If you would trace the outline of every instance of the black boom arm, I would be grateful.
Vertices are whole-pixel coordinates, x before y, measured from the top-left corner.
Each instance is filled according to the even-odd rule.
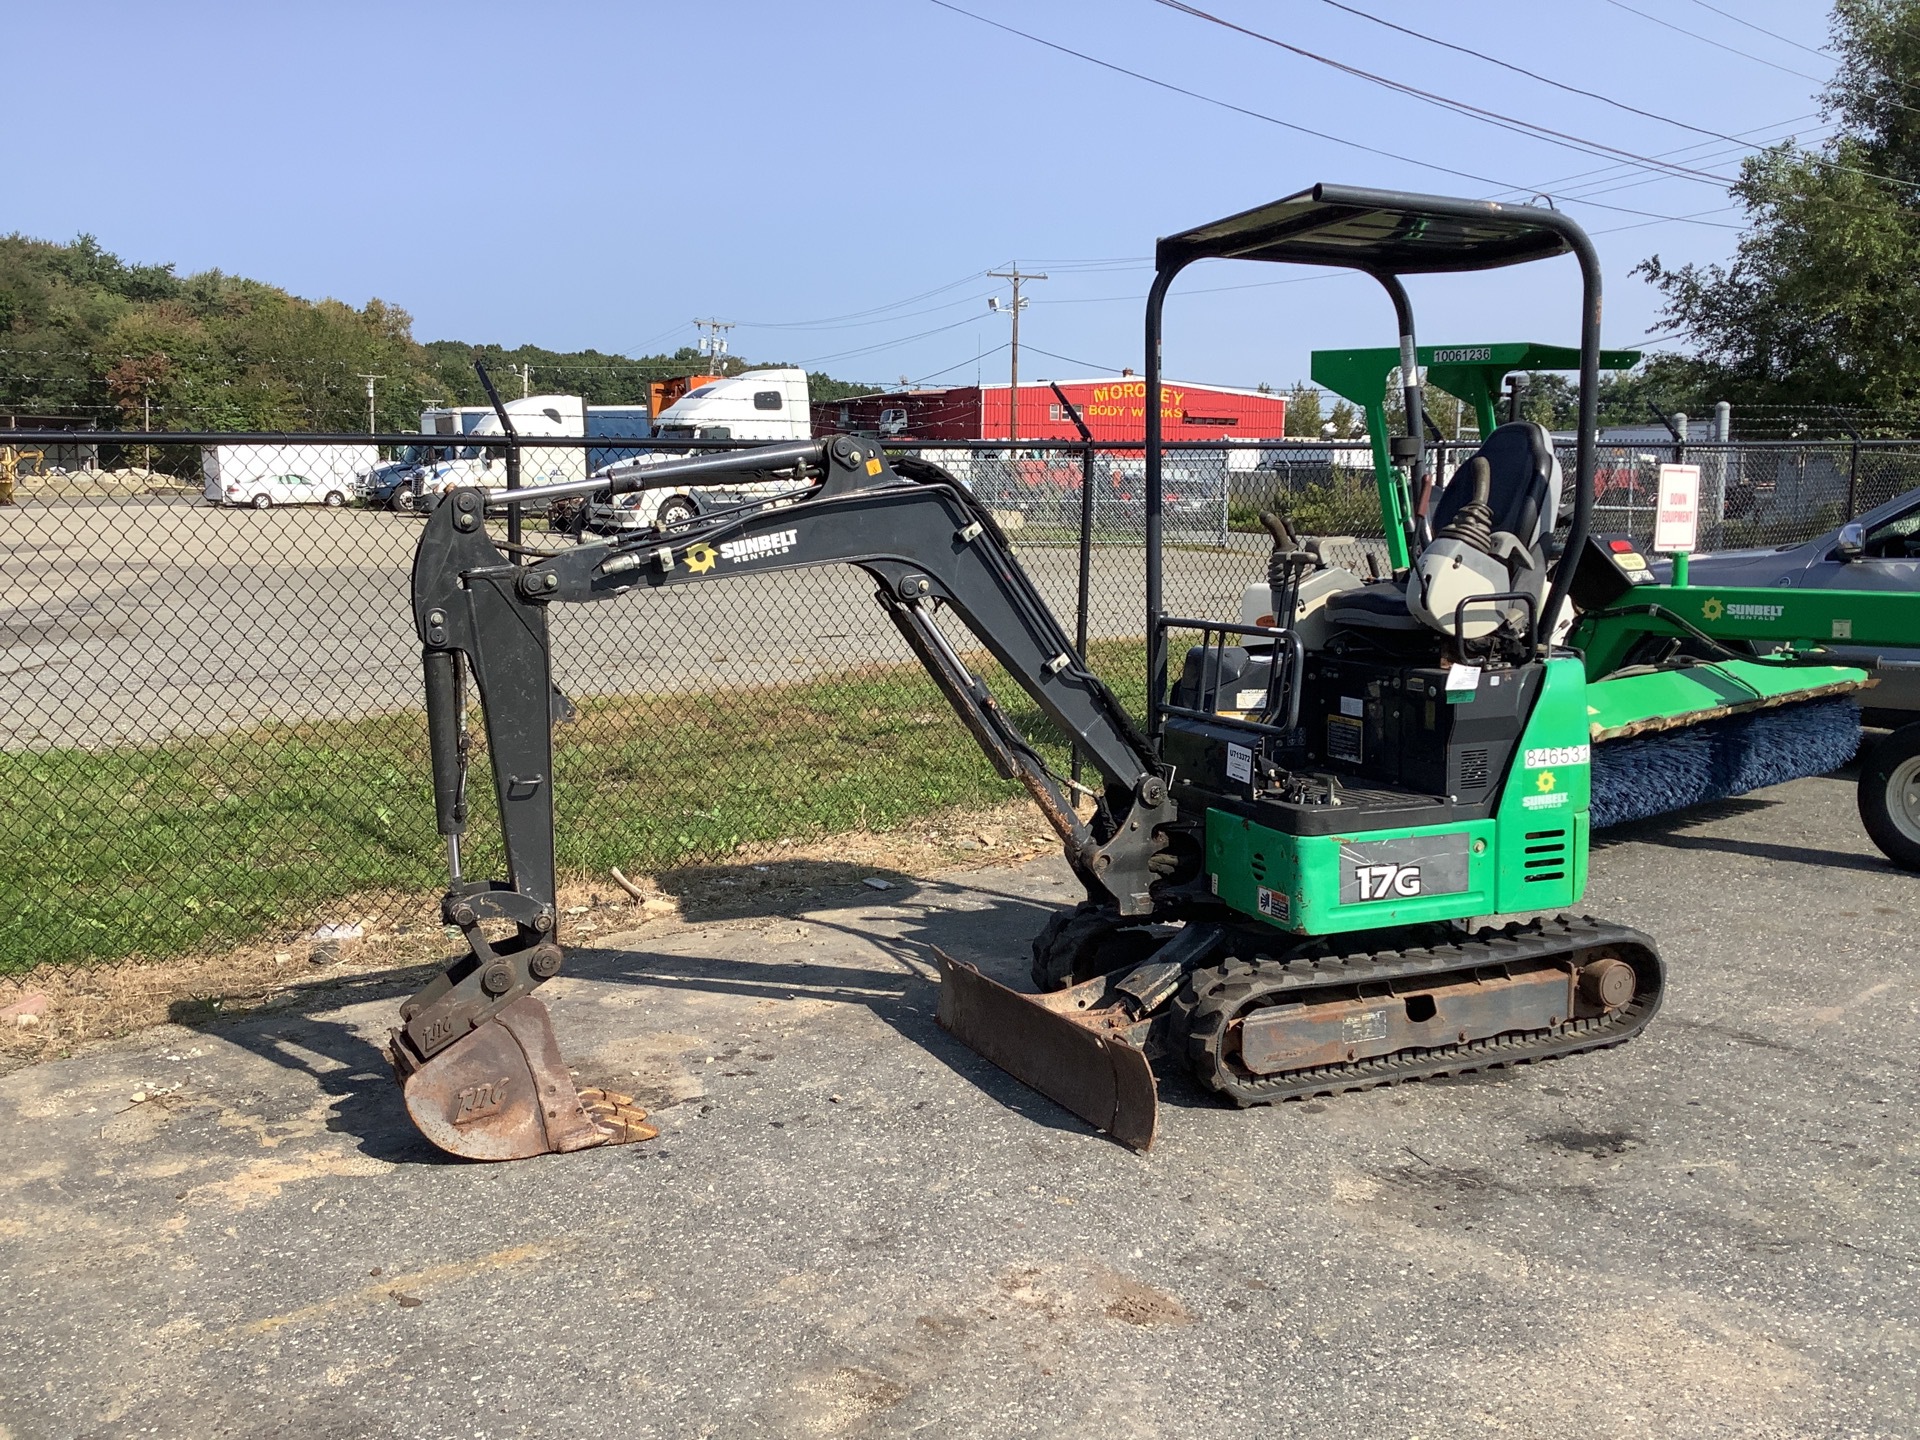
[[[1000,773],[1025,785],[1062,838],[1067,858],[1092,895],[1109,896],[1124,915],[1150,915],[1156,828],[1174,819],[1164,778],[1149,746],[1106,685],[1091,672],[1008,548],[992,518],[950,477],[930,466],[907,479],[870,443],[839,437],[613,472],[615,491],[779,473],[795,476],[793,491],[703,517],[668,534],[658,530],[516,562],[492,543],[484,523],[487,509],[593,490],[596,484],[530,488],[502,495],[460,489],[437,507],[427,522],[412,572],[415,619],[423,644],[437,826],[447,843],[453,882],[442,904],[445,919],[463,930],[471,951],[406,1005],[400,1038],[416,1063],[426,1059],[558,971],[551,725],[562,700],[552,688],[546,608],[746,574],[840,563],[856,565],[876,580],[876,597]],[[934,622],[938,604],[952,609],[1042,710],[1085,752],[1106,783],[1093,828]],[[460,872],[459,844],[466,825],[464,682],[470,672],[481,702],[507,861],[505,880],[467,881]],[[511,921],[513,935],[491,940],[483,926]]]

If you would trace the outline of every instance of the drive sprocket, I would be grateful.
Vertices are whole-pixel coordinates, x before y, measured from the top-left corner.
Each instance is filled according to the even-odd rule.
[[[1137,917],[1122,917],[1112,905],[1087,900],[1070,911],[1055,913],[1032,943],[1031,977],[1036,990],[1046,993],[1086,981],[1102,974],[1146,961],[1170,936]]]

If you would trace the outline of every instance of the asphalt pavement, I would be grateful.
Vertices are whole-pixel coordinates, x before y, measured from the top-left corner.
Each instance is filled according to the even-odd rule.
[[[1073,889],[1058,862],[820,891],[788,909],[695,928],[662,922],[581,951],[546,993],[577,1073],[636,1093],[658,1116],[658,1141],[501,1167],[444,1162],[410,1131],[375,1047],[402,990],[393,976],[313,982],[272,1012],[207,1027],[171,1026],[0,1079],[0,1436],[1009,1436],[1910,1436],[1920,1430],[1915,1024],[1917,877],[1888,868],[1859,831],[1847,782],[1813,778],[1597,846],[1586,909],[1656,935],[1672,972],[1666,1007],[1638,1041],[1565,1061],[1240,1113],[1214,1104],[1179,1076],[1163,1076],[1161,1142],[1143,1157],[1101,1138],[960,1047],[934,1024],[929,941],[1011,980],[1023,972],[1026,940]]]

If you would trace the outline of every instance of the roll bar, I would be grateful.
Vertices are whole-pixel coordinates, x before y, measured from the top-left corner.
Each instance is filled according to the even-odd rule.
[[[1412,306],[1399,277],[1409,274],[1471,272],[1573,254],[1581,267],[1582,301],[1574,509],[1564,556],[1579,555],[1590,530],[1594,491],[1602,286],[1598,255],[1581,225],[1554,209],[1489,201],[1321,184],[1278,201],[1159,240],[1145,315],[1147,611],[1149,727],[1157,738],[1167,689],[1162,531],[1163,492],[1161,398],[1163,307],[1172,282],[1185,267],[1205,258],[1232,258],[1355,269],[1370,275],[1385,288],[1396,310],[1417,512],[1424,513],[1425,445]],[[1543,612],[1547,636],[1571,585],[1572,565],[1557,565]]]

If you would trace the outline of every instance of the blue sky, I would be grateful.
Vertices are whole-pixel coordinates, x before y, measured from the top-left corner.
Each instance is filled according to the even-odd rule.
[[[8,18],[12,53],[64,56],[9,72],[10,119],[20,166],[0,226],[55,240],[90,231],[125,258],[223,270],[358,304],[376,295],[413,313],[416,336],[647,353],[692,341],[694,316],[730,318],[736,354],[796,360],[854,379],[1005,379],[1006,318],[988,313],[989,268],[1046,271],[1022,320],[1023,374],[1065,376],[1140,364],[1140,314],[1153,238],[1326,180],[1471,195],[1551,193],[1596,234],[1608,276],[1606,342],[1626,346],[1657,330],[1656,297],[1629,272],[1643,256],[1714,261],[1731,253],[1738,215],[1716,183],[1624,166],[1443,110],[1146,0],[952,0],[968,11],[1185,89],[1386,152],[1372,155],[1107,70],[925,0],[840,0],[826,4],[330,4],[20,6]],[[1544,0],[1492,7],[1449,0],[1342,0],[1352,8],[1632,106],[1721,135],[1818,139],[1826,13],[1808,0]],[[1212,14],[1391,79],[1707,175],[1732,175],[1736,147],[1388,30],[1322,0],[1202,0]],[[1168,373],[1212,382],[1283,385],[1304,375],[1314,347],[1390,343],[1390,311],[1371,281],[1211,264],[1186,273],[1168,307]],[[1425,342],[1574,339],[1575,271],[1565,260],[1490,276],[1413,282]],[[1705,221],[1657,223],[1604,205]]]

